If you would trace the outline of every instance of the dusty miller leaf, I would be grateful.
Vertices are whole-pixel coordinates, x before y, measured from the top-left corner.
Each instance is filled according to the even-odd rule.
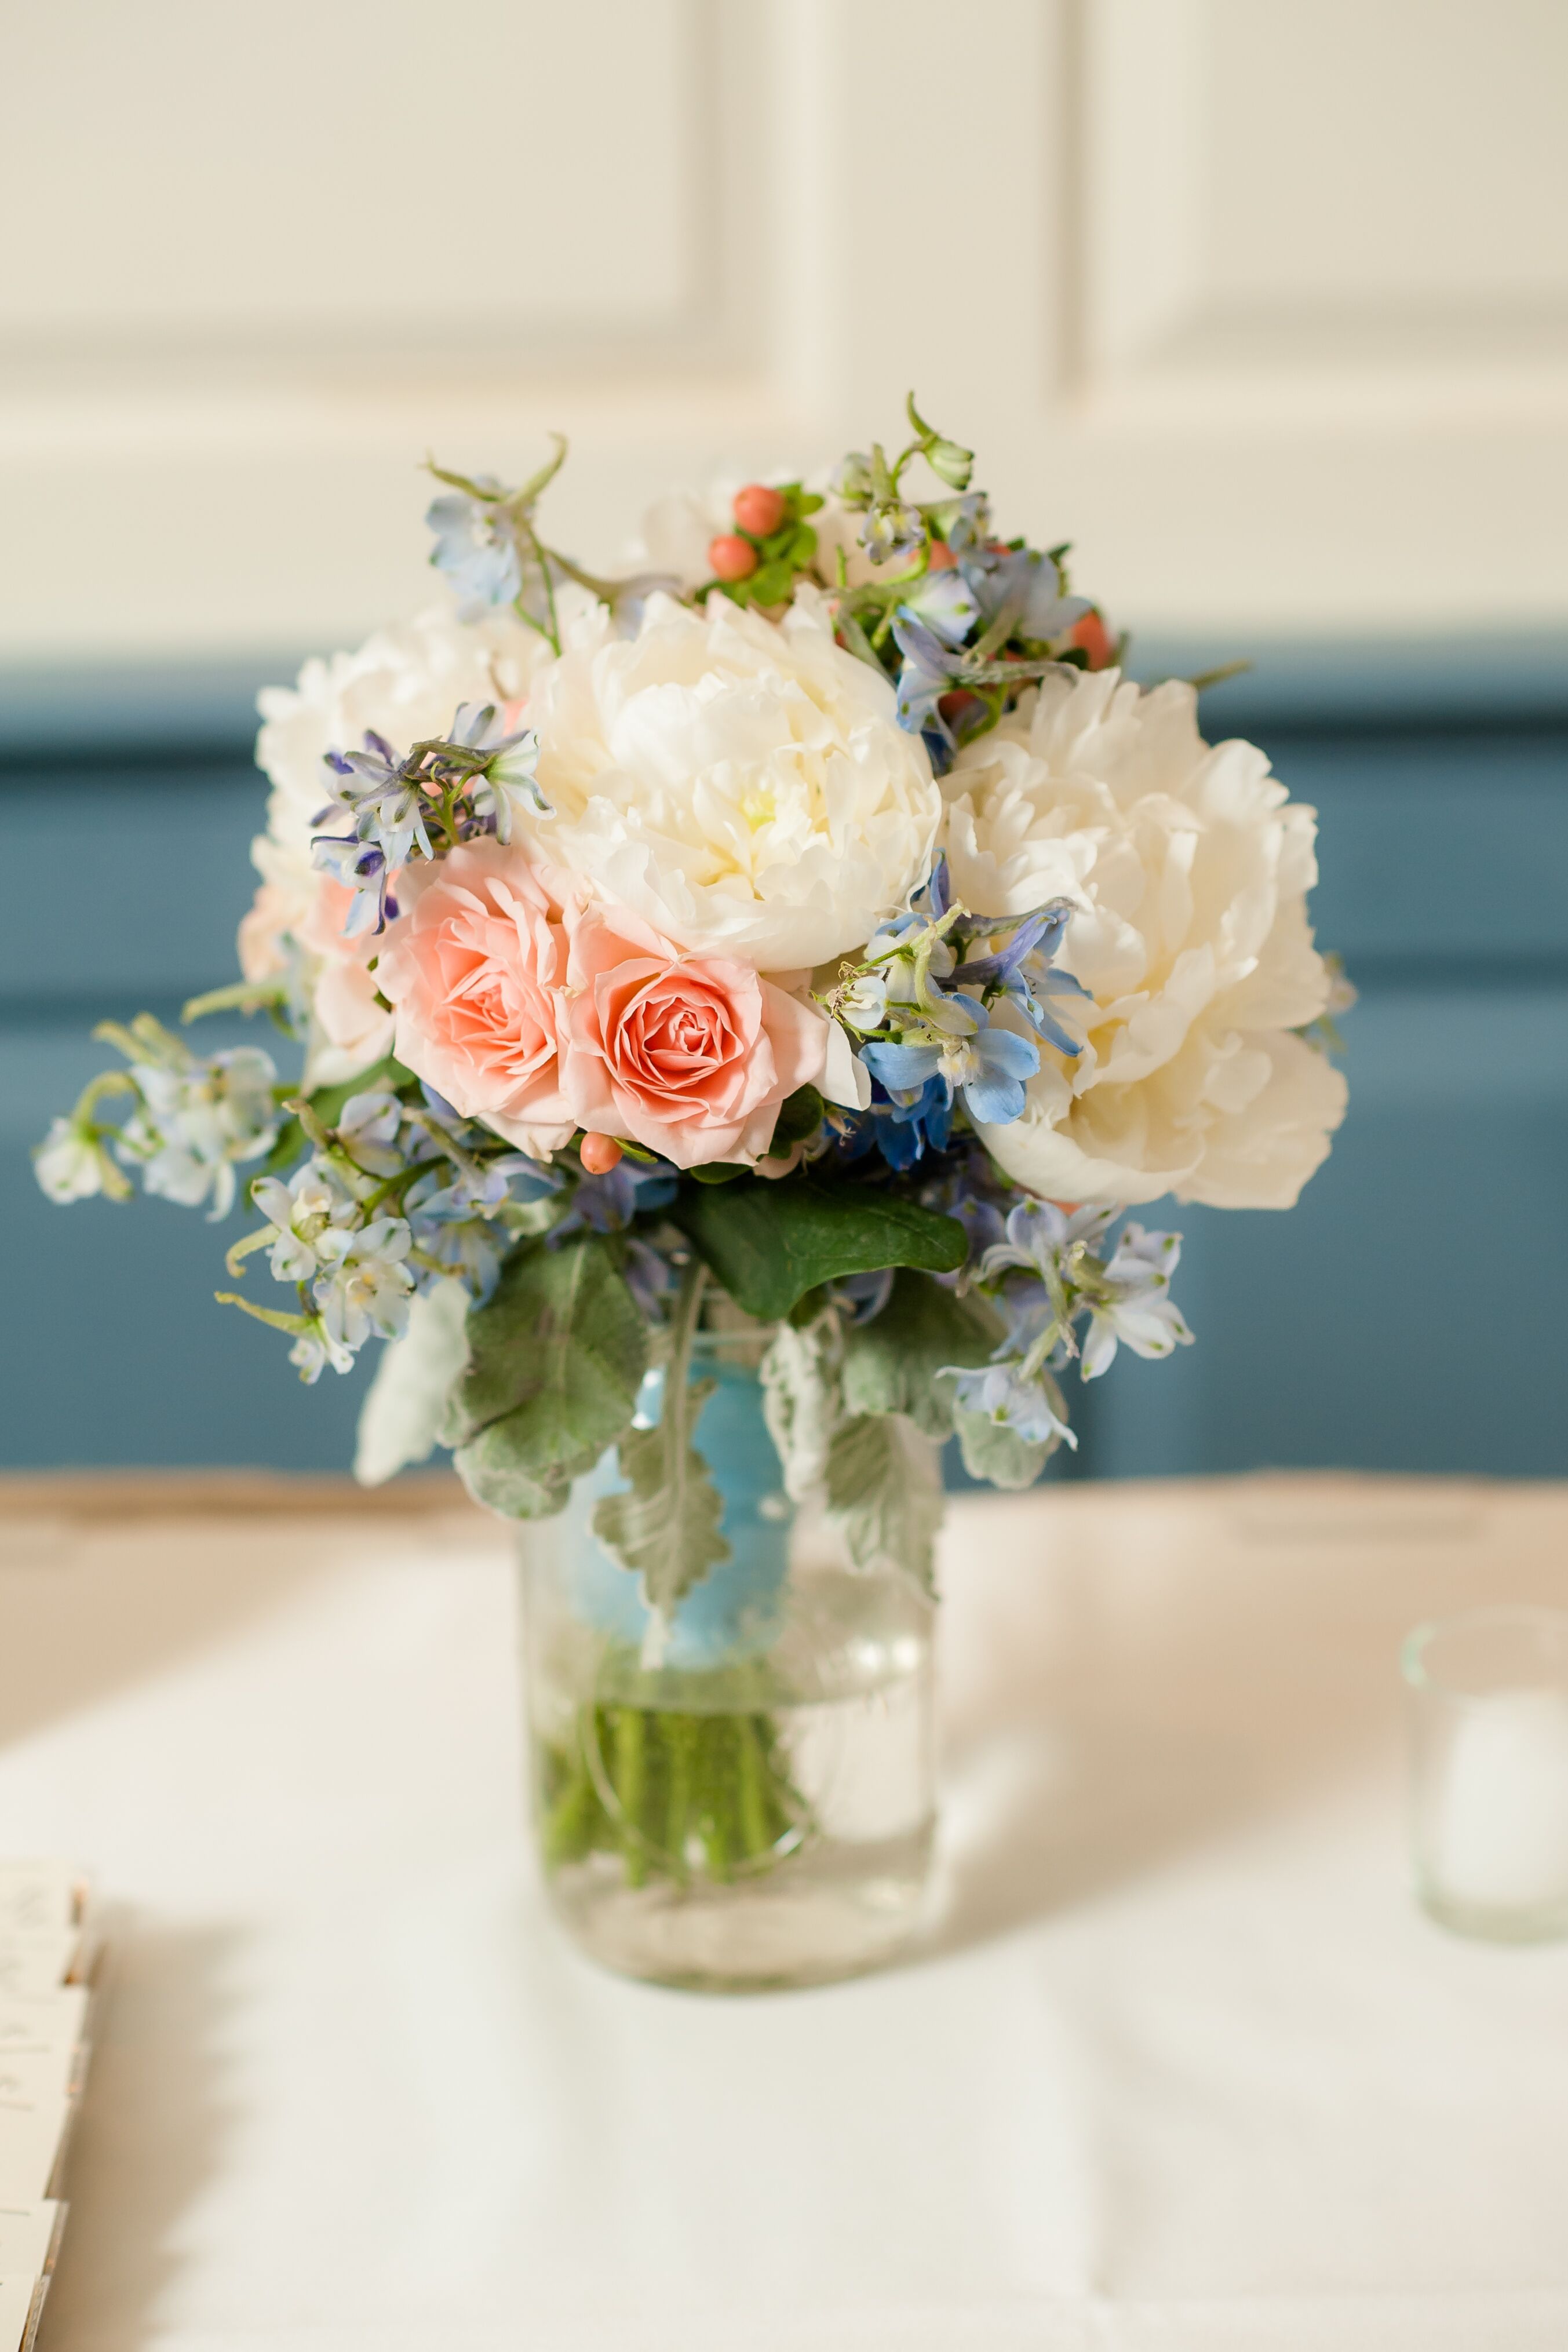
[[[785,1489],[793,1501],[805,1502],[818,1492],[826,1476],[830,1442],[842,1416],[837,1383],[838,1318],[830,1313],[802,1328],[781,1324],[761,1365],[764,1417],[782,1465]]]
[[[513,1249],[490,1300],[468,1316],[469,1365],[453,1392],[446,1436],[458,1448],[457,1465],[475,1497],[509,1517],[547,1516],[563,1507],[572,1479],[588,1470],[629,1425],[647,1362],[647,1332],[641,1315],[619,1270],[612,1244],[601,1236],[584,1234],[554,1249],[531,1240]]]
[[[690,1433],[715,1381],[703,1380],[689,1384],[667,1381],[663,1412],[655,1428],[630,1430],[620,1441],[617,1460],[630,1489],[608,1495],[597,1503],[593,1522],[595,1535],[626,1569],[638,1575],[647,1606],[668,1622],[686,1591],[731,1557],[731,1545],[721,1533],[722,1502],[706,1462],[690,1441]]]
[[[943,1510],[940,1471],[932,1447],[912,1423],[902,1415],[860,1415],[844,1422],[831,1443],[826,1475],[826,1496],[831,1516],[842,1529],[854,1564],[863,1570],[888,1565],[905,1571],[927,1594],[934,1592],[933,1544]]]
[[[1002,1321],[986,1301],[973,1295],[962,1298],[921,1273],[900,1270],[886,1307],[865,1325],[850,1326],[844,1338],[843,1395],[846,1411],[853,1414],[901,1413],[911,1419],[927,1436],[941,1442],[952,1433],[954,1420],[952,1383],[937,1378],[944,1366],[981,1366],[990,1360],[1002,1336]]]

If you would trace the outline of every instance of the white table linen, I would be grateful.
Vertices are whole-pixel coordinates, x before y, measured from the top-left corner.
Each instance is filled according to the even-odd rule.
[[[121,1527],[0,1508],[0,1851],[79,1856],[110,1902],[111,1969],[66,2188],[73,2210],[40,2345],[48,2352],[1558,2352],[1568,2340],[1568,1948],[1492,1949],[1448,1938],[1413,1908],[1405,1868],[1398,1636],[1418,1616],[1489,1598],[1568,1602],[1568,1490],[1395,1481],[1275,1480],[1068,1491],[958,1503],[944,1542],[942,1911],[929,1949],[891,1973],[807,1993],[714,2000],[620,1982],[594,1969],[550,1923],[522,1823],[514,1591],[504,1531],[466,1513],[144,1519]]]

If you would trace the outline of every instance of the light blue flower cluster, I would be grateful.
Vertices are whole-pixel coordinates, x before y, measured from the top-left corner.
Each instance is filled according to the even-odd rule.
[[[316,821],[324,826],[345,825],[347,832],[322,832],[312,838],[313,863],[354,893],[344,928],[349,934],[382,930],[397,908],[388,893],[393,877],[416,856],[428,860],[464,843],[489,836],[510,844],[518,810],[548,811],[535,775],[538,739],[530,730],[504,730],[494,705],[459,705],[448,737],[420,741],[402,756],[377,732],[366,730],[363,751],[326,754],[336,794]]]
[[[949,1370],[960,1406],[1035,1444],[1076,1444],[1054,1374],[1077,1357],[1085,1381],[1103,1374],[1123,1343],[1143,1359],[1163,1359],[1193,1337],[1170,1296],[1170,1281],[1179,1261],[1182,1237],[1128,1223],[1111,1247],[1105,1244],[1121,1209],[1090,1205],[1069,1210],[1046,1201],[1021,1202],[1003,1219],[994,1207],[983,1207],[973,1230],[982,1240],[988,1228],[996,1237],[979,1249],[967,1280],[995,1301],[1006,1319],[1006,1332],[989,1366]],[[1087,1318],[1088,1328],[1080,1342],[1076,1327]]]
[[[455,1276],[476,1300],[488,1297],[524,1219],[517,1213],[552,1195],[563,1180],[518,1151],[494,1151],[495,1138],[465,1119],[426,1087],[416,1103],[374,1089],[349,1097],[331,1130],[308,1122],[312,1154],[287,1181],[262,1176],[250,1192],[266,1223],[229,1250],[228,1270],[237,1277],[246,1258],[265,1248],[275,1280],[295,1284],[300,1295],[298,1312],[263,1307],[233,1293],[221,1296],[253,1317],[295,1336],[291,1360],[312,1383],[325,1367],[344,1373],[368,1339],[402,1337],[413,1296]]]
[[[247,1046],[198,1057],[153,1017],[142,1013],[130,1025],[104,1023],[93,1034],[124,1053],[130,1067],[103,1074],[90,1083],[68,1118],[56,1119],[33,1155],[37,1181],[58,1203],[100,1195],[123,1200],[132,1191],[121,1169],[139,1172],[144,1192],[190,1207],[210,1203],[210,1219],[225,1217],[236,1199],[236,1166],[264,1156],[272,1147],[280,1122],[277,1070],[267,1053]],[[130,1109],[122,1122],[105,1121],[100,1106],[118,1097]]]
[[[926,1143],[944,1149],[956,1101],[975,1125],[1005,1125],[1020,1117],[1026,1105],[1025,1082],[1040,1068],[1039,1038],[1071,1058],[1082,1046],[1047,1002],[1088,999],[1079,982],[1054,966],[1073,907],[1065,898],[1014,918],[974,917],[951,898],[945,858],[939,857],[930,882],[914,907],[874,935],[858,964],[843,966],[838,984],[819,1000],[854,1039],[857,1057],[885,1097],[884,1123],[909,1132],[879,1137],[884,1154],[896,1168],[911,1164]],[[1018,1018],[998,1026],[994,1016],[1006,1007]]]

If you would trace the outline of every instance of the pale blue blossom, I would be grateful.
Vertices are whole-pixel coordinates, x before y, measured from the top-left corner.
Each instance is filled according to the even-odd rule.
[[[210,1219],[223,1218],[232,1206],[236,1191],[235,1164],[265,1155],[276,1138],[279,1117],[274,1091],[278,1074],[268,1054],[247,1046],[221,1053],[203,1061],[189,1055],[183,1065],[135,1063],[131,1073],[140,1097],[137,1109],[121,1130],[116,1150],[124,1164],[140,1168],[144,1191],[191,1207],[211,1200]]]
[[[970,584],[960,569],[951,568],[928,572],[906,590],[898,608],[899,615],[913,618],[949,648],[961,646],[980,617],[980,606]]]
[[[366,1092],[351,1096],[337,1117],[337,1136],[355,1165],[371,1174],[384,1178],[395,1174],[406,1162],[407,1155],[398,1148],[405,1116],[404,1108],[396,1097],[384,1092]]]
[[[306,1384],[314,1384],[327,1367],[340,1374],[346,1374],[353,1369],[355,1358],[353,1350],[329,1334],[319,1317],[310,1318],[289,1350],[289,1361],[299,1369],[301,1379]]]
[[[1047,644],[1060,637],[1091,607],[1088,599],[1065,594],[1059,567],[1049,555],[1025,547],[998,552],[984,548],[964,558],[960,567],[973,589],[987,625],[996,620],[1006,607],[1012,614],[1011,636]]]
[[[982,1416],[1030,1443],[1052,1446],[1060,1441],[1076,1449],[1077,1438],[1067,1421],[1060,1394],[1047,1373],[1027,1374],[1017,1360],[1010,1360],[978,1368],[945,1368],[946,1376],[953,1380],[958,1402],[964,1412]]]
[[[1169,1283],[1180,1259],[1181,1236],[1172,1233],[1149,1232],[1131,1221],[1121,1233],[1113,1256],[1103,1265],[1099,1290],[1091,1301],[1089,1328],[1082,1348],[1082,1376],[1085,1380],[1103,1374],[1113,1360],[1120,1341],[1144,1359],[1159,1359],[1193,1341],[1193,1335],[1169,1295]]]
[[[473,497],[453,489],[433,499],[425,519],[436,540],[429,562],[445,574],[462,601],[461,619],[479,618],[487,609],[513,603],[523,585],[523,563],[512,519],[503,504],[507,495],[501,484],[491,476],[478,476],[474,487],[484,495]]]
[[[404,1262],[413,1243],[409,1226],[402,1217],[383,1217],[354,1231],[330,1226],[317,1237],[315,1247],[324,1267],[311,1286],[325,1336],[354,1352],[371,1338],[395,1339],[406,1328],[409,1301],[415,1289],[413,1273]]]
[[[274,1234],[269,1249],[269,1265],[275,1280],[299,1283],[313,1279],[323,1265],[335,1261],[336,1248],[322,1250],[322,1236],[331,1232],[351,1230],[361,1222],[361,1202],[348,1188],[339,1169],[317,1155],[306,1162],[286,1183],[273,1177],[258,1178],[251,1186],[251,1198]]]
[[[920,508],[894,496],[868,506],[858,538],[874,563],[880,565],[914,554],[926,542],[926,526]]]
[[[55,1118],[43,1141],[34,1148],[32,1155],[37,1181],[49,1200],[59,1205],[100,1195],[106,1191],[106,1175],[112,1179],[113,1171],[96,1129],[71,1118]]]
[[[953,740],[938,707],[941,698],[952,689],[957,659],[952,648],[923,621],[902,612],[895,615],[891,632],[904,659],[896,684],[896,717],[900,725],[912,734],[934,734],[949,751]]]

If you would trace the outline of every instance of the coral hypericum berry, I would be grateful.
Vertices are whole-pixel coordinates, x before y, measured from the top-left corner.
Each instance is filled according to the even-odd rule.
[[[580,1160],[585,1171],[591,1175],[605,1175],[612,1171],[623,1157],[622,1144],[613,1138],[595,1131],[590,1131],[584,1134],[579,1149]]]
[[[785,499],[776,488],[759,483],[752,483],[743,487],[735,496],[732,509],[734,520],[739,529],[757,538],[766,538],[780,528],[786,511]]]
[[[758,558],[755,551],[745,539],[734,534],[723,534],[714,538],[710,543],[708,554],[715,577],[724,583],[737,583],[748,577],[757,569]]]
[[[1116,647],[1106,623],[1098,610],[1092,609],[1076,622],[1069,633],[1068,643],[1088,656],[1089,669],[1096,670],[1109,667],[1114,661]]]

